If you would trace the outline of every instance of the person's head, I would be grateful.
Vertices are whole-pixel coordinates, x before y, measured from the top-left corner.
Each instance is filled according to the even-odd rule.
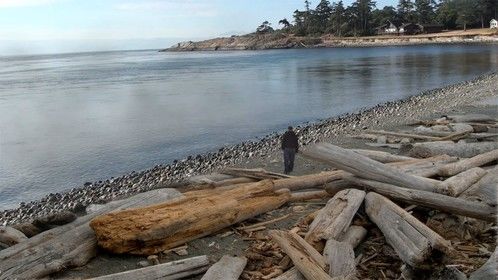
[[[288,126],[288,130],[291,131],[293,130],[293,127],[292,126]]]

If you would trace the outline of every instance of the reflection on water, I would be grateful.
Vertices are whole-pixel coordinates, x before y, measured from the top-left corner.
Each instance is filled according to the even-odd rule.
[[[280,50],[253,52],[158,53],[151,51],[91,53],[16,57],[0,57],[0,207],[13,207],[18,201],[36,199],[49,192],[61,191],[84,183],[150,167],[156,164],[170,162],[174,159],[211,150],[285,128],[289,124],[296,124],[328,117],[416,94],[421,91],[468,79],[490,71],[496,71],[498,63],[498,48],[494,46],[455,46],[426,46],[300,50]]]

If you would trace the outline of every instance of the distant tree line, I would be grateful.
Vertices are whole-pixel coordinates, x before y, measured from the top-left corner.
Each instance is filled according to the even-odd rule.
[[[294,34],[298,36],[318,36],[326,34],[331,34],[337,36],[362,36],[375,34],[375,30],[389,21],[398,25],[403,23],[440,24],[445,29],[450,29],[474,27],[486,27],[492,18],[498,18],[498,0],[399,0],[397,7],[387,6],[381,9],[376,9],[376,2],[372,0],[357,0],[350,5],[346,7],[342,1],[331,3],[327,0],[321,0],[316,7],[312,9],[312,3],[308,0],[304,0],[304,10],[294,10],[292,23],[285,19],[279,20],[279,25],[283,26],[280,31]],[[274,30],[267,21],[257,28],[258,33],[274,32]]]

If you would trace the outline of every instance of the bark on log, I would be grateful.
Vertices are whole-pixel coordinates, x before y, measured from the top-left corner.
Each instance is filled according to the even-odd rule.
[[[473,157],[461,160],[457,162],[446,165],[440,168],[438,172],[439,175],[447,177],[452,176],[469,169],[476,167],[482,166],[491,162],[498,160],[498,149],[496,149],[491,151],[477,155]]]
[[[290,197],[288,190],[274,191],[272,181],[267,180],[245,185],[235,188],[207,190],[184,193],[185,197],[172,203],[164,203],[148,207],[118,212],[97,217],[89,224],[95,231],[99,246],[113,253],[128,253],[140,255],[150,255],[178,246],[192,240],[209,235],[224,228],[279,207],[288,201]]]
[[[147,280],[152,279],[170,280],[181,279],[189,276],[193,276],[202,273],[208,269],[209,262],[206,256],[198,256],[190,258],[147,267],[123,272],[89,279],[90,280]]]
[[[396,155],[386,152],[373,150],[359,149],[353,149],[353,151],[376,161],[383,163],[398,162],[402,161],[413,160],[414,158],[404,156]]]
[[[273,239],[291,259],[296,267],[303,275],[307,280],[331,280],[332,278],[325,272],[326,264],[322,255],[303,239],[295,233],[273,230],[270,233]]]
[[[496,218],[496,208],[482,203],[473,202],[465,199],[452,197],[440,194],[416,190],[403,188],[370,180],[366,180],[354,177],[346,178],[353,184],[367,189],[388,197],[394,200],[431,208],[444,212],[465,216],[487,221],[494,221]]]
[[[102,209],[94,213],[79,218],[69,224],[46,231],[31,238],[27,241],[18,244],[4,250],[0,251],[0,279],[33,279],[40,278],[67,268],[82,266],[95,256],[97,248],[97,244],[94,231],[89,227],[89,221],[99,215],[113,211],[145,206],[181,197],[181,193],[172,189],[159,189],[134,196],[124,200],[111,202]]]
[[[446,154],[446,155],[460,157],[465,158],[469,158],[498,149],[498,142],[488,142],[466,143],[454,143],[451,141],[442,141],[438,142],[430,142],[416,143],[410,151],[409,156],[418,158],[422,158]]]
[[[497,279],[498,273],[498,262],[497,264],[498,256],[498,247],[497,247],[492,255],[484,265],[470,275],[469,280],[480,280]]]
[[[386,198],[378,194],[370,192],[365,198],[366,210],[369,217],[380,229],[383,233],[387,241],[394,249],[402,260],[413,267],[424,268],[426,265],[425,261],[434,254],[435,250],[448,254],[451,250],[450,243],[444,239],[421,222],[397,205]]]
[[[444,194],[455,197],[459,196],[463,192],[481,179],[487,172],[487,171],[483,169],[478,167],[473,168],[465,171],[459,174],[449,178],[444,181],[441,185],[441,190],[437,192]]]
[[[304,151],[304,155],[330,164],[339,169],[349,172],[362,178],[376,180],[382,182],[398,185],[404,187],[428,191],[436,191],[439,181],[407,174],[407,173],[393,167],[383,164],[351,151],[326,143],[319,143]]]
[[[356,275],[356,269],[355,258],[353,249],[352,245],[345,242],[340,242],[333,239],[329,239],[326,243],[324,251],[324,255],[326,262],[329,266],[329,276],[334,277],[346,278],[352,276]]]
[[[322,240],[337,239],[346,232],[354,216],[364,200],[365,192],[353,189],[348,189],[339,192],[332,198],[330,199],[325,207],[321,209],[314,221],[312,222],[304,239],[319,251],[323,249]]]
[[[488,170],[487,174],[483,177],[479,181],[464,192],[459,196],[462,198],[473,201],[480,201],[494,207],[498,205],[498,193],[498,165],[494,169]]]
[[[211,266],[201,279],[202,280],[217,280],[221,279],[232,280],[238,280],[244,269],[247,263],[247,259],[244,257],[235,257],[224,255],[218,262]]]
[[[332,196],[324,190],[319,190],[317,191],[311,191],[299,192],[291,193],[291,197],[289,201],[292,202],[297,202],[310,200],[315,199],[322,199]]]
[[[27,240],[28,239],[25,234],[16,229],[13,228],[8,226],[0,226],[0,243],[2,243],[8,246],[10,246],[9,247]]]

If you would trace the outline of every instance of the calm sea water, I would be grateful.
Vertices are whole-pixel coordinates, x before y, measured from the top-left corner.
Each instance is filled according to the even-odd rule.
[[[250,139],[297,124],[333,116],[416,94],[422,91],[469,79],[481,74],[498,69],[498,46],[428,46],[299,50],[280,50],[248,52],[160,53],[153,51],[113,52],[5,57],[0,57],[0,208],[15,207],[18,202],[37,199],[50,192],[57,192],[81,185],[85,182],[109,178],[134,170],[140,170],[195,154],[215,150],[222,146]]]

